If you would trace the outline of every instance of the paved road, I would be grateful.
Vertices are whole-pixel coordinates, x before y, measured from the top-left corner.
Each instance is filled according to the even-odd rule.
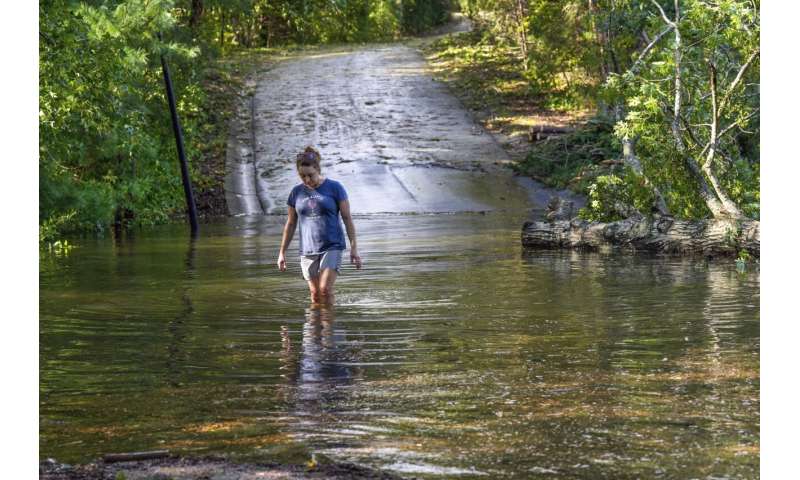
[[[418,51],[406,45],[393,44],[307,55],[281,61],[259,75],[251,108],[252,130],[240,128],[229,150],[226,196],[230,212],[235,215],[284,212],[288,191],[299,182],[294,169],[294,156],[307,145],[314,145],[322,152],[323,174],[342,182],[349,192],[353,213],[403,212],[446,212],[541,208],[553,192],[531,180],[514,177],[505,165],[510,161],[507,154],[471,117],[468,112],[443,84],[433,80],[424,59]]]

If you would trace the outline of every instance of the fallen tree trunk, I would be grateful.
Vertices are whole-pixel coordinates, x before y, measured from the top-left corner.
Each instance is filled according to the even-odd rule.
[[[575,128],[571,127],[564,127],[548,125],[539,125],[528,128],[528,140],[533,143],[534,142],[545,139],[552,135],[561,135],[571,133],[575,131]]]
[[[108,463],[134,461],[163,458],[167,457],[170,455],[168,450],[155,450],[157,451],[134,452],[107,454],[103,456],[103,462]]]
[[[569,220],[529,221],[524,224],[522,234],[522,246],[533,249],[554,249],[559,248],[597,250],[618,248],[624,250],[669,253],[700,254],[710,256],[735,256],[744,250],[757,259],[760,255],[760,222],[756,220],[740,219],[677,220],[672,217],[656,215],[652,217],[635,215],[626,219],[613,222],[591,222],[576,218]]]

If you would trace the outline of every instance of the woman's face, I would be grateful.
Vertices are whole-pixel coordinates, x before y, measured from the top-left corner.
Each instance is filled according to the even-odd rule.
[[[313,166],[301,165],[298,169],[298,174],[301,180],[306,186],[310,187],[314,187],[318,186],[320,178],[320,172]]]

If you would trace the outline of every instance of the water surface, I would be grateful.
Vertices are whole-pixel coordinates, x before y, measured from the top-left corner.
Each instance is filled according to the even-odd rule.
[[[227,454],[243,460],[307,460],[312,453],[387,469],[415,477],[563,478],[756,478],[759,465],[759,272],[738,273],[732,264],[682,258],[562,252],[523,252],[519,240],[522,218],[502,212],[424,215],[366,215],[355,218],[366,269],[357,272],[348,264],[338,282],[335,308],[309,309],[307,291],[294,256],[285,274],[274,268],[282,220],[280,216],[242,217],[203,227],[203,237],[191,243],[182,227],[161,227],[124,238],[81,241],[67,256],[42,255],[40,267],[40,457],[83,463],[105,453],[166,448],[184,454]]]

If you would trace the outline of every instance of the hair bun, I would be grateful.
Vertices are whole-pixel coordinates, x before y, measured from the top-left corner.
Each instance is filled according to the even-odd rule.
[[[319,151],[312,146],[308,145],[302,152],[297,155],[296,165],[299,170],[301,165],[306,165],[313,166],[319,171],[321,171],[321,165],[320,167],[321,157]]]

